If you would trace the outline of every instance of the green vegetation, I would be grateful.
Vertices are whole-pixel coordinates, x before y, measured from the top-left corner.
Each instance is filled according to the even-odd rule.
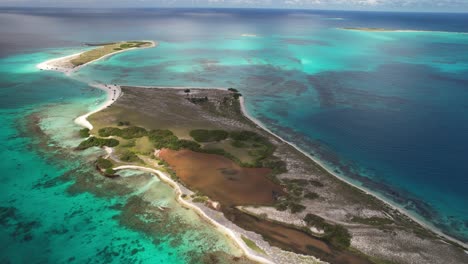
[[[228,136],[230,134],[226,131],[222,130],[213,130],[198,129],[190,131],[190,135],[195,141],[200,142],[209,142],[225,140]]]
[[[99,147],[107,146],[110,147],[114,147],[118,145],[119,143],[119,141],[115,139],[107,139],[92,137],[91,137],[81,142],[77,148],[79,150],[83,150],[92,147],[96,146]]]
[[[322,187],[324,186],[323,183],[319,182],[321,181],[313,180],[309,180],[309,184],[311,184],[313,186],[318,187]]]
[[[266,252],[264,250],[257,246],[257,244],[253,241],[242,235],[241,236],[241,237],[245,244],[251,249],[259,253],[266,255]]]
[[[395,222],[392,220],[387,218],[372,216],[374,217],[366,218],[358,217],[354,217],[350,220],[353,222],[369,225],[376,226],[381,226],[393,224]]]
[[[131,48],[138,48],[143,46],[147,46],[151,45],[151,42],[128,41],[130,42],[116,43],[109,43],[88,51],[84,52],[77,57],[69,61],[75,66],[79,66],[100,58],[109,54],[119,51]]]
[[[116,124],[119,126],[130,126],[130,122],[128,121],[120,121]]]
[[[319,198],[319,195],[317,193],[313,192],[307,192],[304,194],[304,198],[311,200]]]
[[[116,171],[111,168],[109,168],[105,170],[105,174],[108,175],[114,175]]]
[[[278,159],[274,159],[272,156],[275,149],[274,145],[269,142],[266,138],[254,132],[253,131],[242,131],[234,131],[228,134],[233,141],[236,147],[241,146],[247,148],[251,148],[249,155],[253,157],[255,161],[251,165],[255,167],[266,167],[271,168],[274,172],[274,174],[279,173],[285,170],[285,164]]]
[[[208,102],[208,97],[204,96],[206,97],[191,97],[186,99],[193,103],[196,104],[198,104]]]
[[[235,99],[239,99],[240,95],[241,96],[243,95],[240,93],[234,93],[233,96]]]
[[[340,225],[336,225],[328,223],[322,218],[316,215],[308,213],[304,219],[304,220],[308,226],[312,226],[322,230],[325,232],[323,238],[330,243],[335,246],[339,248],[349,248],[351,240],[351,235],[346,228]]]
[[[235,92],[233,93],[238,93],[239,91],[237,89],[233,88],[228,88],[228,91]]]
[[[192,194],[191,196],[192,200],[192,202],[200,203],[204,203],[208,201],[209,199],[208,197],[197,191],[197,192]]]
[[[143,161],[134,153],[128,150],[127,150],[121,154],[119,158],[123,161],[126,162],[139,163],[143,163]]]
[[[112,167],[113,165],[114,164],[110,161],[101,157],[99,157],[96,162],[96,165],[101,169],[107,169]]]
[[[158,129],[156,130],[151,130],[148,134],[150,141],[154,144],[155,148],[159,149],[164,148],[168,148],[173,150],[188,149],[195,151],[199,149],[200,145],[194,141],[184,140],[180,140],[169,130],[162,130]]]
[[[84,128],[80,130],[79,129],[79,134],[81,138],[86,138],[90,136],[90,132],[89,134],[90,130],[88,128]]]
[[[127,139],[139,138],[147,135],[147,130],[141,127],[133,126],[131,127],[123,128],[123,129],[112,127],[107,127],[99,129],[98,134],[102,137],[117,136],[122,138]]]

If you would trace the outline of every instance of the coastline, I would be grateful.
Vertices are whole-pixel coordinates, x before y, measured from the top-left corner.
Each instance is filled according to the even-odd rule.
[[[158,42],[150,40],[142,40],[147,42],[151,42],[151,45],[147,47],[138,47],[130,48],[113,52],[105,55],[97,59],[88,62],[76,67],[68,67],[58,66],[55,64],[65,62],[73,59],[87,51],[85,51],[62,57],[48,60],[36,65],[37,69],[44,70],[56,71],[61,72],[68,76],[72,74],[72,73],[89,64],[109,57],[119,53],[128,51],[136,49],[140,49],[157,47],[159,44]]]
[[[107,99],[97,108],[96,109],[76,118],[74,122],[79,125],[87,128],[91,131],[93,129],[93,125],[87,120],[87,117],[104,109],[108,107],[119,98],[122,94],[122,92],[120,86],[116,85],[91,84],[88,84],[92,87],[105,91],[107,95]]]
[[[258,120],[252,117],[247,111],[245,105],[244,98],[241,96],[239,101],[242,114],[256,125],[282,142],[286,143],[301,153],[320,166],[323,170],[344,182],[372,196],[398,211],[417,223],[444,238],[458,244],[466,249],[468,245],[443,233],[436,228],[418,219],[402,208],[383,198],[371,191],[359,186],[345,178],[334,173],[323,163],[304,151],[294,144],[280,137],[267,128]],[[202,217],[206,219],[224,232],[228,236],[242,249],[247,257],[253,260],[265,263],[273,263],[268,260],[252,253],[243,241],[238,233],[217,222],[217,221],[210,217],[198,206],[182,199],[181,196],[182,191],[179,185],[162,172],[148,167],[128,165],[116,167],[115,169],[134,169],[148,171],[153,173],[170,185],[177,191],[177,199],[181,204],[193,209]],[[122,94],[120,86],[115,85],[93,84],[88,85],[103,90],[107,92],[107,97],[106,101],[94,110],[75,119],[75,123],[84,127],[92,129],[92,124],[86,119],[91,115],[105,109],[118,99]],[[192,88],[205,89],[213,89],[226,90],[226,88],[218,87],[192,87],[176,86],[165,88],[182,89]],[[77,54],[68,56],[48,61],[47,62],[68,59]],[[79,66],[78,68],[87,64],[119,52],[115,52],[102,57],[98,59]],[[143,86],[137,86],[148,88],[163,88],[165,87]],[[162,175],[167,179],[163,179]],[[47,65],[45,61],[43,64]]]
[[[131,169],[150,172],[155,174],[162,180],[173,188],[176,192],[177,201],[182,205],[195,211],[198,215],[206,220],[220,230],[228,237],[234,241],[236,245],[240,248],[247,258],[265,264],[272,264],[273,262],[256,254],[250,249],[248,247],[242,239],[240,234],[219,223],[208,215],[198,206],[188,201],[184,200],[181,196],[183,193],[179,184],[174,181],[162,171],[147,167],[132,165],[124,165],[113,168],[115,170]],[[116,101],[112,99],[112,95],[110,90],[106,89],[107,85],[97,84],[90,84],[92,87],[103,90],[107,92],[108,97],[104,103],[96,109],[76,118],[75,123],[91,130],[93,127],[91,123],[87,119],[87,117],[104,109],[111,105]],[[117,100],[122,94],[120,86],[114,85],[109,85],[109,87],[114,87],[118,92]],[[184,89],[184,87],[174,88],[175,89]],[[212,88],[215,89],[223,89],[221,88]],[[107,148],[105,152],[108,152]]]
[[[248,113],[245,106],[244,98],[241,95],[240,100],[241,110],[243,115],[262,129],[267,132],[274,137],[280,140],[280,141],[289,145],[307,157],[321,167],[325,171],[334,177],[353,187],[358,189],[369,195],[370,195],[394,209],[398,210],[402,214],[408,217],[415,222],[427,229],[442,237],[455,243],[464,248],[468,255],[468,244],[465,243],[457,239],[445,234],[440,230],[433,226],[419,219],[408,211],[396,204],[392,202],[385,199],[378,194],[367,189],[354,183],[346,178],[335,173],[322,162],[315,158],[313,156],[302,150],[295,144],[284,139],[270,130],[263,124],[261,122],[250,115]]]
[[[194,204],[186,200],[181,197],[183,193],[181,188],[179,184],[174,181],[167,175],[162,171],[142,166],[130,165],[124,165],[113,168],[116,170],[130,169],[143,171],[150,172],[154,174],[173,188],[176,192],[177,202],[183,206],[189,208],[193,210],[200,216],[216,227],[220,231],[234,241],[240,248],[247,258],[259,262],[259,263],[270,264],[274,263],[263,257],[257,255],[253,253],[252,254],[253,250],[249,249],[243,240],[242,242],[241,235],[219,223],[215,220],[206,214],[201,208]]]

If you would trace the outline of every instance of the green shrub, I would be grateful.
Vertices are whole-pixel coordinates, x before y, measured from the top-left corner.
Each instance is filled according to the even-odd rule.
[[[228,91],[235,92],[233,93],[238,93],[238,90],[234,88],[228,88]]]
[[[232,131],[229,135],[229,137],[235,140],[244,141],[250,140],[253,141],[263,141],[265,140],[263,137],[252,131],[242,130],[244,131]]]
[[[123,128],[123,129],[112,127],[108,127],[102,128],[98,130],[99,135],[103,137],[116,136],[121,137],[125,139],[128,139],[139,138],[147,135],[147,132],[145,128],[134,126],[130,126],[132,127]]]
[[[174,150],[189,149],[195,151],[199,149],[200,145],[196,142],[188,140],[180,140],[169,130],[157,130],[153,130],[147,133],[150,140],[154,145],[158,149],[166,148]]]
[[[129,126],[130,124],[130,122],[128,121],[120,121],[116,124],[119,126]]]
[[[339,248],[349,248],[351,240],[351,235],[346,228],[340,225],[336,225],[328,223],[322,218],[316,215],[311,214],[307,214],[304,220],[308,226],[313,226],[319,229],[323,229],[325,233],[323,238],[329,242],[333,245]]]
[[[197,196],[191,201],[198,203],[204,203],[210,199],[206,196]]]
[[[284,161],[277,159],[271,159],[264,161],[263,162],[263,167],[266,167],[271,169],[273,173],[274,174],[278,174],[287,172],[286,164]]]
[[[112,167],[113,165],[114,164],[110,161],[101,157],[99,157],[96,162],[96,165],[101,169],[107,169]]]
[[[191,151],[196,151],[200,148],[200,144],[196,143],[198,142],[187,140],[178,140],[173,144],[168,147],[174,150],[187,149],[193,150]]]
[[[123,129],[121,129],[121,133],[120,137],[127,139],[140,138],[147,135],[147,132],[145,128],[135,126],[131,126]]]
[[[309,180],[309,184],[310,184],[316,187],[322,187],[324,186],[323,183],[319,182],[321,181],[313,180]]]
[[[120,136],[121,130],[118,128],[110,127],[106,127],[98,130],[98,132],[99,136],[103,137],[116,136]]]
[[[325,234],[324,238],[330,242],[333,245],[339,248],[348,248],[350,245],[352,236],[351,235],[346,228],[340,225],[329,225],[325,230]]]
[[[125,162],[142,162],[142,160],[134,153],[128,150],[124,152],[120,155],[120,160],[124,161]]]
[[[90,136],[90,132],[89,134],[90,130],[88,128],[84,128],[80,130],[79,129],[79,134],[81,138],[86,138]]]
[[[306,207],[300,204],[296,203],[291,203],[289,206],[289,208],[292,214],[293,213],[298,213],[303,211],[307,208]]]
[[[105,174],[110,175],[114,175],[116,171],[111,168],[109,168],[105,170]]]
[[[307,192],[304,196],[304,198],[306,198],[310,200],[316,199],[320,197],[319,196],[317,193],[313,192]]]
[[[196,140],[194,141],[201,142],[206,142],[219,141],[223,140],[227,138],[229,134],[227,131],[221,130],[213,130],[198,129],[190,131],[190,136]]]
[[[77,149],[82,150],[95,146],[100,147],[106,146],[110,147],[114,147],[118,145],[119,143],[119,141],[115,139],[107,139],[92,137],[91,137],[81,142],[77,148]]]

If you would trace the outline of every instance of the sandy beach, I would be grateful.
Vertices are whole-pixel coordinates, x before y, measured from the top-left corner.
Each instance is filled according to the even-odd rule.
[[[119,98],[122,94],[120,86],[116,85],[95,84],[91,84],[89,85],[93,87],[105,91],[107,95],[107,98],[104,103],[103,103],[96,109],[83,115],[78,117],[74,120],[76,124],[88,128],[89,130],[93,130],[93,126],[87,119],[87,117],[108,107],[109,106]]]
[[[244,98],[240,96],[240,104],[243,115],[254,123],[259,127],[281,141],[291,146],[317,164],[330,174],[342,181],[371,195],[377,198],[392,208],[411,218],[414,221],[444,238],[467,248],[468,246],[464,243],[444,234],[436,228],[421,220],[399,206],[379,196],[378,194],[368,190],[354,183],[335,173],[323,163],[304,151],[294,144],[280,137],[267,128],[259,121],[251,116],[247,111],[245,105]],[[158,170],[141,166],[126,165],[114,168],[117,170],[126,169],[133,169],[145,171],[153,173],[170,185],[177,191],[177,200],[183,205],[194,210],[201,216],[211,223],[236,242],[248,258],[263,263],[272,263],[271,261],[258,255],[245,244],[241,238],[240,234],[226,227],[207,215],[200,207],[186,200],[181,197],[182,193],[180,186],[164,173]],[[112,105],[122,94],[121,87],[117,85],[95,84],[89,84],[93,87],[107,92],[107,97],[106,101],[94,110],[75,119],[75,123],[91,130],[94,126],[86,119],[91,115],[100,111]],[[76,68],[68,68],[62,65],[82,53],[79,53],[47,61],[37,65],[38,68],[45,70],[51,70],[63,72],[68,75],[77,70],[88,63]],[[220,87],[206,88],[208,87],[184,87],[166,87],[176,89],[213,89],[226,90],[226,88]],[[99,58],[98,60],[113,54],[124,51],[119,51]],[[155,87],[145,87],[149,89]]]
[[[182,205],[193,210],[202,217],[217,228],[217,229],[236,242],[236,243],[242,250],[247,257],[251,259],[260,263],[274,263],[267,259],[258,255],[252,250],[248,248],[242,240],[240,234],[236,233],[230,229],[222,225],[215,220],[209,216],[195,204],[182,198],[181,196],[183,193],[179,185],[168,176],[168,175],[161,171],[141,166],[125,165],[114,168],[116,170],[130,169],[139,170],[143,171],[150,172],[156,175],[162,180],[168,184],[173,187],[176,192],[177,197],[177,201]]]
[[[120,50],[110,53],[95,60],[93,60],[79,66],[75,67],[70,61],[78,57],[86,51],[81,52],[66,56],[49,60],[36,65],[37,68],[41,70],[48,70],[61,72],[67,75],[69,75],[77,71],[81,68],[89,64],[109,57],[119,53],[128,51],[136,49],[149,48],[155,47],[159,44],[157,42],[150,40],[143,40],[147,42],[151,42],[151,45],[147,47],[131,48]]]

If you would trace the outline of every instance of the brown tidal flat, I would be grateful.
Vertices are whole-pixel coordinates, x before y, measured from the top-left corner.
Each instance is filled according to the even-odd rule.
[[[350,252],[346,250],[340,250],[324,241],[314,237],[299,229],[283,225],[247,214],[237,209],[225,209],[223,211],[226,216],[242,228],[256,232],[261,233],[264,239],[269,242],[272,246],[276,246],[288,250],[302,254],[308,255],[312,255],[330,263],[363,264],[373,263],[366,258]]]
[[[282,188],[267,178],[271,171],[267,168],[243,168],[229,159],[219,155],[200,153],[187,150],[176,151],[168,149],[162,149],[159,156],[164,160],[172,167],[182,182],[190,186],[192,189],[200,191],[208,196],[212,199],[220,202],[224,205],[260,205],[273,204],[277,195],[283,194]]]

